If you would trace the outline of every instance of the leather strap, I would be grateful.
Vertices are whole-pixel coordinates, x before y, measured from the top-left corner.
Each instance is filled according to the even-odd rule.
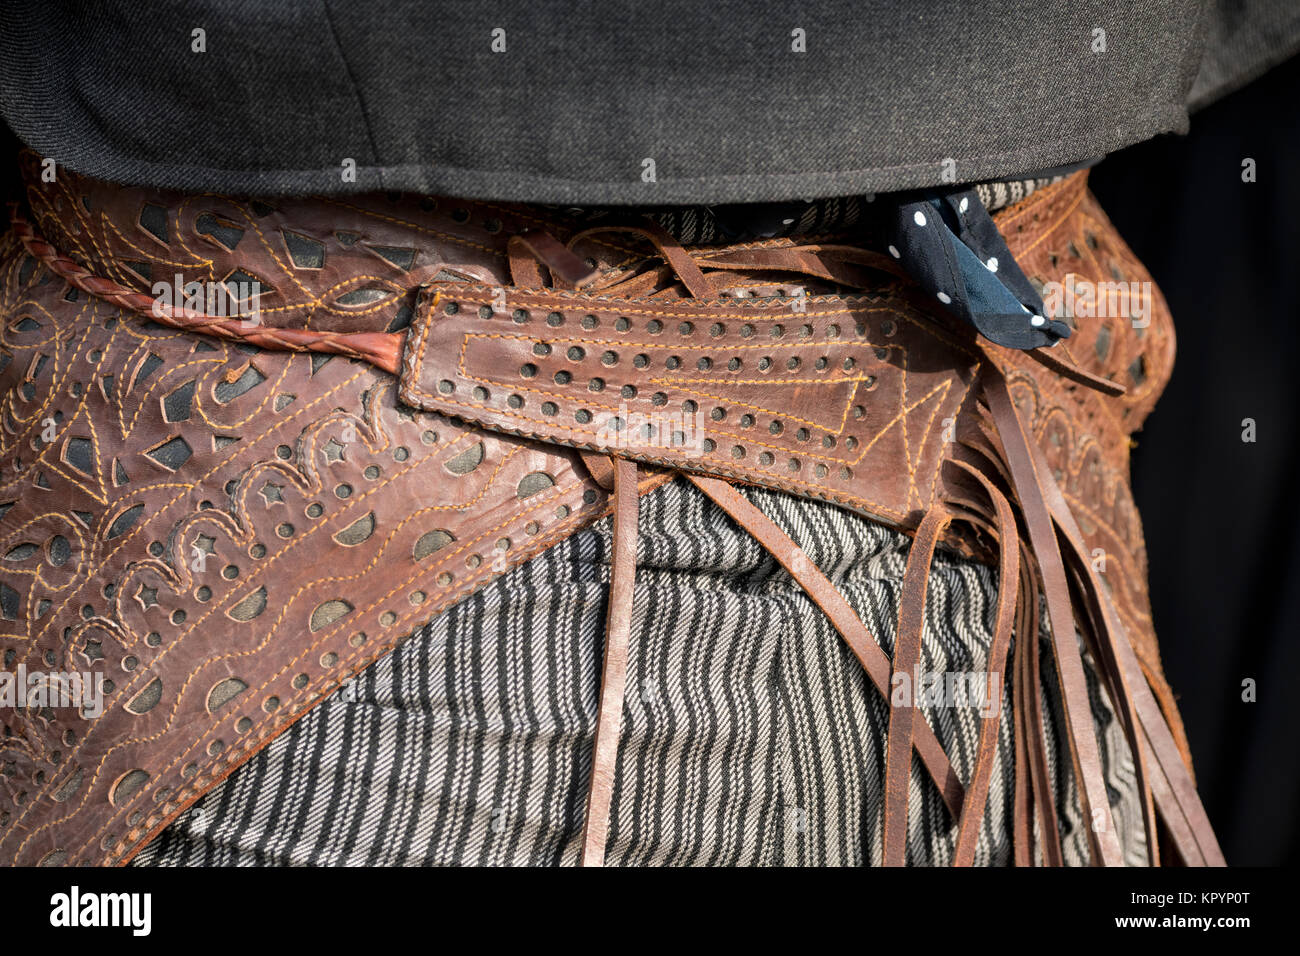
[[[890,696],[890,661],[853,609],[824,574],[807,558],[794,540],[724,480],[689,474],[689,479],[760,543],[794,579],[835,626],[860,662],[875,687],[888,700]],[[922,719],[915,727],[915,745],[917,753],[942,795],[946,805],[956,819],[961,813],[964,799],[964,789],[940,743],[927,723]]]
[[[516,249],[528,254],[534,261],[546,264],[558,286],[566,288],[581,288],[594,280],[599,273],[548,232],[532,230],[512,237],[508,245],[513,272],[516,264]],[[540,281],[521,281],[516,274],[515,284],[524,287],[540,287]]]
[[[619,458],[614,465],[614,511],[613,550],[603,665],[590,779],[582,843],[582,866],[603,866],[617,762],[626,684],[634,589],[638,509],[637,466],[634,462]]]
[[[1040,825],[1045,861],[1050,865],[1060,865],[1060,848],[1053,802],[1046,786],[1046,768],[1040,727],[1036,721],[1036,708],[1040,689],[1030,670],[1030,651],[1038,645],[1038,607],[1039,595],[1031,565],[1022,543],[1021,580],[1022,601],[1017,640],[1013,654],[1013,713],[1016,760],[1013,814],[1013,835],[1016,866],[1032,866],[1035,862],[1033,832],[1035,801],[1046,795],[1045,813]]]
[[[997,519],[999,551],[998,605],[994,627],[994,635],[988,652],[989,694],[985,701],[988,712],[982,721],[975,764],[962,811],[953,862],[953,866],[970,866],[973,862],[997,749],[997,736],[1002,714],[1001,701],[992,699],[992,688],[1002,689],[1007,683],[1004,678],[1020,592],[1019,587],[1021,563],[1018,532],[1009,502],[993,483],[974,467],[955,458],[953,464],[971,474],[984,488],[994,506]]]
[[[867,288],[873,280],[867,269],[902,279],[907,279],[905,271],[889,256],[857,247],[832,244],[809,244],[791,247],[781,247],[726,249],[704,255],[701,262],[711,269],[760,273],[765,272],[797,273],[838,283],[850,288]],[[716,276],[713,281],[721,286],[726,280]]]
[[[1062,861],[1039,702],[1037,585],[1005,507],[1017,498],[1044,578],[1075,766],[1085,802],[1105,806],[1071,611],[1094,646],[1144,778],[1185,862],[1222,861],[1166,716],[1174,713],[1145,620],[1144,557],[1127,487],[1127,443],[1166,378],[1173,340],[1161,301],[1143,338],[1095,321],[1080,328],[1077,351],[1088,361],[976,347],[904,283],[881,282],[891,263],[851,245],[768,242],[688,252],[654,224],[610,222],[561,242],[570,229],[534,209],[394,209],[363,198],[249,209],[239,200],[124,190],[69,175],[49,190],[28,182],[33,216],[66,256],[15,216],[14,234],[50,271],[96,299],[87,318],[68,289],[13,262],[14,288],[45,303],[45,313],[14,328],[13,393],[79,397],[66,377],[92,339],[105,384],[89,411],[99,435],[120,428],[136,463],[181,431],[194,462],[169,480],[187,485],[199,511],[150,506],[128,535],[116,516],[149,464],[91,475],[115,504],[86,504],[91,532],[116,542],[92,566],[33,632],[31,653],[62,651],[66,617],[91,602],[109,635],[121,702],[92,726],[75,723],[77,746],[61,763],[20,756],[18,785],[31,791],[22,819],[0,834],[0,851],[22,861],[123,862],[157,829],[365,661],[347,636],[379,652],[409,616],[377,606],[369,585],[412,560],[424,564],[407,597],[421,620],[488,578],[479,540],[495,540],[520,560],[602,509],[603,490],[615,489],[615,529],[609,617],[582,854],[585,863],[604,858],[626,681],[635,555],[635,495],[670,476],[637,477],[637,467],[610,454],[759,483],[837,502],[907,531],[924,525],[912,552],[894,668],[919,655],[926,569],[940,537],[963,552],[998,560],[1001,592],[989,668],[1003,667],[1010,628],[1015,626],[1016,862],[1031,862],[1034,812],[1046,863]],[[353,593],[311,599],[311,675],[280,640],[241,649],[241,672],[263,708],[218,719],[205,677],[193,683],[183,662],[209,662],[181,621],[209,621],[203,632],[223,648],[254,632],[238,616],[266,610],[249,603],[269,580],[268,621],[308,599],[280,593],[286,577],[311,579],[308,567],[266,577],[265,543],[295,539],[332,508],[351,523],[331,539],[342,548],[398,545],[379,562],[345,560]],[[1090,274],[1145,275],[1089,197],[1080,175],[999,217],[999,226],[1026,272],[1052,278],[1060,251],[1085,248]],[[913,745],[959,823],[955,863],[972,858],[987,794],[997,722],[984,721],[970,786],[965,792],[928,723],[909,708],[890,714],[888,860],[905,857],[906,797]],[[840,630],[877,688],[888,695],[891,662],[840,595],[786,536],[721,479],[692,479],[762,541]],[[188,283],[247,272],[275,297],[261,324],[159,305],[148,294],[151,267]],[[239,562],[237,584],[207,577],[141,592],[122,574],[169,573],[143,544],[171,542],[181,519]],[[462,508],[432,530],[403,523],[403,487],[390,466],[424,457],[453,475],[468,504],[449,493],[431,511]],[[222,367],[200,381],[195,400],[225,407],[217,439],[175,412],[210,342],[120,320],[114,309],[129,309],[165,325],[216,336]],[[71,502],[87,496],[53,457],[4,517],[18,544],[32,535],[24,516],[53,495]],[[294,410],[344,389],[359,442],[329,445],[330,421],[299,437]],[[582,256],[618,247],[590,237],[610,230],[649,239],[664,264],[636,249],[597,276]],[[1120,567],[1112,597],[1081,558],[1101,541]],[[161,369],[146,387],[139,355],[125,355],[125,329],[147,341]],[[260,474],[287,479],[304,518],[282,523],[284,504]],[[1026,411],[1016,412],[1000,369],[988,369],[983,397],[972,388],[991,354],[1003,362]],[[363,372],[284,351],[332,352],[372,364]],[[148,709],[156,677],[167,695],[194,684],[178,705]],[[260,381],[273,382],[283,427],[258,403]],[[138,748],[98,750],[143,728],[154,730]],[[1088,508],[1089,538],[1076,528],[1064,495]],[[420,288],[410,337],[395,311]],[[383,502],[351,494],[382,473]],[[810,277],[813,296],[790,295],[789,275]],[[1092,834],[1096,859],[1113,863],[1118,850]],[[17,442],[5,461],[19,477],[28,454]],[[667,429],[618,426],[675,414]],[[255,488],[231,479],[251,466],[260,472]],[[36,721],[21,724],[24,735],[54,741]],[[384,397],[398,371],[405,405]],[[357,308],[356,293],[387,296],[375,307]],[[491,435],[475,426],[541,438],[543,443]],[[678,426],[700,442],[663,441]],[[167,631],[163,651],[140,638]],[[1115,378],[1127,374],[1141,387],[1129,394]],[[1086,390],[1041,373],[1043,363]],[[302,472],[284,465],[303,447]],[[42,597],[24,585],[23,608]]]
[[[919,665],[930,564],[944,526],[952,520],[952,514],[946,508],[935,508],[923,518],[909,553],[904,577],[898,625],[895,638],[891,678],[890,716],[886,749],[886,772],[884,789],[883,862],[885,866],[905,866],[908,805],[912,750],[917,725],[926,721],[916,704],[916,688],[913,680]],[[901,676],[911,692],[899,694],[894,682]]]
[[[1188,865],[1227,866],[1225,860],[1188,768],[1181,755],[1168,724],[1152,693],[1107,590],[1094,582],[1094,590],[1099,600],[1104,621],[1145,739],[1155,759],[1152,769],[1152,785],[1157,806],[1174,835],[1176,847]],[[1081,542],[1082,535],[1072,514],[1043,459],[1041,451],[1034,446],[1033,451],[1047,504],[1071,551],[1085,573],[1093,574]],[[1190,844],[1186,839],[1188,833],[1193,838]]]
[[[1020,671],[1017,685],[1024,703],[1024,723],[1020,731],[1028,757],[1027,767],[1031,788],[1032,806],[1039,825],[1041,853],[1044,863],[1051,867],[1065,866],[1053,784],[1049,769],[1045,738],[1046,728],[1043,714],[1039,633],[1041,591],[1027,555],[1025,565],[1029,596],[1027,626],[1021,638]]]
[[[1043,347],[1029,350],[1025,353],[1049,369],[1070,380],[1110,396],[1122,396],[1128,391],[1124,385],[1091,373],[1056,353],[1065,349],[1063,342],[1058,342],[1053,348]]]
[[[1090,576],[1087,563],[1073,547],[1066,534],[1058,527],[1081,630],[1098,664],[1099,671],[1132,755],[1147,841],[1148,862],[1153,866],[1159,865],[1159,831],[1150,780],[1148,747],[1144,743],[1133,704],[1133,694],[1116,659],[1114,643],[1117,639],[1128,640],[1122,635],[1117,635],[1105,625],[1100,605],[1098,582]]]
[[[569,242],[570,250],[582,240],[601,233],[612,232],[631,234],[649,240],[672,268],[689,293],[696,298],[706,298],[712,296],[713,284],[703,274],[698,263],[692,257],[670,233],[657,223],[645,217],[637,217],[625,220],[613,220],[585,230],[575,235]]]
[[[1087,685],[1076,636],[1068,586],[1055,535],[1055,527],[1043,497],[1041,478],[1036,472],[1033,455],[1000,370],[991,360],[984,369],[984,390],[1006,456],[1040,570],[1052,625],[1053,645],[1072,760],[1095,863],[1108,866],[1122,865],[1123,859],[1111,812],[1088,700]]]

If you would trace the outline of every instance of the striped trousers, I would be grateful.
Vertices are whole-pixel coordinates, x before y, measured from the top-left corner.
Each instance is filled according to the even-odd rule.
[[[602,659],[611,529],[608,518],[505,575],[440,616],[309,714],[182,816],[136,858],[135,865],[570,865],[578,856]],[[880,862],[887,706],[837,632],[767,553],[696,489],[680,479],[642,499],[629,678],[607,857],[610,865],[872,865]],[[892,649],[909,538],[833,505],[760,488],[743,492],[792,536],[842,592],[887,653]],[[977,563],[941,551],[930,572],[922,666],[926,672],[984,671],[997,600],[994,573]],[[1115,716],[1085,655],[1106,782],[1127,863],[1143,865],[1146,844],[1132,759]],[[1067,864],[1088,861],[1087,843],[1065,741],[1047,632],[1040,635],[1047,750]],[[1014,760],[1008,692],[976,864],[1011,863]],[[940,866],[951,860],[957,830],[932,782],[913,760],[907,861]],[[980,713],[973,705],[923,708],[960,777],[968,779],[974,763]]]

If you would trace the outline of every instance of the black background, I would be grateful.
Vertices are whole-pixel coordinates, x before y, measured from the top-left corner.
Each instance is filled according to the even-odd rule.
[[[1300,688],[1300,505],[1300,350],[1300,58],[1294,58],[1241,90],[1193,115],[1188,136],[1165,136],[1114,154],[1095,167],[1090,182],[1103,207],[1164,292],[1172,313],[1178,342],[1172,380],[1137,441],[1133,462],[1135,489],[1148,547],[1154,620],[1169,681],[1179,697],[1202,795],[1230,865],[1295,864],[1300,857]],[[1242,702],[1242,680],[1257,681],[1257,702]],[[1242,161],[1256,160],[1256,183],[1242,182]],[[1256,422],[1256,442],[1242,442],[1243,418]]]

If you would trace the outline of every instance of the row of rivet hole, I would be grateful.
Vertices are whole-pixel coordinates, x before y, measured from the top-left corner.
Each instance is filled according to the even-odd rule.
[[[576,362],[585,358],[585,351],[579,346],[571,346],[567,354],[569,359]],[[647,331],[655,335],[663,330],[663,323],[656,318],[647,322]],[[544,342],[534,344],[534,353],[542,357],[551,353],[551,346]],[[774,338],[784,337],[785,328],[781,323],[774,323],[768,333]],[[617,352],[606,351],[601,361],[609,367],[618,362]],[[536,374],[537,367],[528,362],[520,370],[521,377],[530,378]],[[553,312],[548,316],[548,324],[555,327],[563,324],[564,319],[561,313]],[[447,395],[454,391],[454,383],[445,379],[439,382],[439,391]],[[513,315],[515,323],[522,324],[528,321],[529,315],[525,310],[517,309]],[[892,336],[895,331],[894,322],[885,319],[880,326],[886,336]],[[710,328],[710,334],[716,337],[725,334],[726,328],[722,323],[714,323]],[[682,322],[677,329],[682,335],[693,334],[694,325],[690,322]],[[583,328],[595,328],[599,323],[594,315],[586,315],[583,320]],[[637,368],[648,367],[649,357],[641,353],[633,359]],[[680,358],[670,355],[665,364],[670,371],[680,367]],[[743,362],[736,356],[728,361],[728,368],[733,371],[743,368]],[[741,336],[747,338],[755,334],[754,325],[746,323],[741,329]],[[836,323],[827,327],[828,338],[838,338],[841,329]],[[800,337],[811,337],[813,333],[812,325],[805,324],[800,327]],[[622,332],[631,327],[626,318],[620,316],[615,325]],[[703,371],[712,367],[712,359],[699,359],[698,367]],[[760,370],[765,371],[773,365],[769,356],[759,361]],[[815,363],[819,371],[829,367],[829,359],[822,357]],[[787,360],[787,368],[792,370],[799,367],[801,361],[796,357]],[[594,392],[603,388],[603,380],[593,379],[589,386]],[[481,402],[487,395],[487,389],[475,389],[475,398]],[[480,317],[489,318],[493,311],[487,306],[480,306]],[[859,336],[866,335],[865,323],[858,323],[855,328]],[[448,314],[454,314],[458,309],[457,303],[447,303]],[[883,360],[887,354],[884,349],[876,348],[876,356]],[[853,369],[853,359],[845,359],[845,371]],[[568,384],[570,376],[558,384]],[[556,374],[569,376],[564,372]]]
[[[508,552],[514,544],[509,537],[501,537],[495,544],[495,550],[501,554]],[[472,554],[466,558],[466,564],[471,570],[481,566],[484,560],[482,554]],[[451,572],[443,571],[436,580],[438,585],[444,587],[450,586],[455,579]],[[583,496],[584,507],[596,504],[598,494],[593,490],[586,490]],[[535,536],[540,530],[540,524],[536,521],[529,521],[524,528],[525,535]],[[559,505],[554,515],[561,521],[569,516],[570,508],[566,505]],[[380,620],[384,627],[392,626],[397,617],[390,612],[386,612]],[[412,603],[423,603],[423,592],[417,592],[422,600]]]
[[[585,351],[579,346],[571,346],[565,355],[570,361],[579,362],[585,358]],[[539,369],[532,363],[525,363],[518,372],[524,379],[535,377]],[[519,409],[527,403],[524,397],[514,392],[506,399],[511,408]],[[476,401],[484,402],[490,398],[490,390],[477,385],[472,393]],[[533,352],[539,356],[551,355],[552,348],[547,342],[534,343]],[[602,355],[602,363],[607,366],[615,366],[620,358],[616,352],[609,350]],[[572,381],[572,373],[562,370],[554,374],[555,384],[566,385]],[[512,319],[518,324],[525,324],[531,317],[525,309],[515,309]],[[588,424],[593,417],[588,409],[578,409],[574,418],[581,424]],[[603,391],[606,383],[599,377],[588,380],[588,390],[595,392]],[[548,315],[548,326],[557,327],[564,323],[564,316],[556,311]],[[663,323],[656,318],[647,323],[647,331],[655,335],[663,330]],[[896,327],[891,320],[883,320],[880,331],[887,336],[895,335]],[[558,413],[558,405],[547,400],[541,407],[543,414],[550,416]],[[600,322],[594,315],[585,315],[582,321],[584,329],[594,329]],[[637,396],[636,386],[623,385],[620,396],[628,400]],[[445,394],[454,393],[455,383],[445,379],[439,382],[439,391]],[[786,328],[777,322],[769,328],[769,334],[775,339],[783,336]],[[667,370],[676,370],[682,363],[678,356],[670,356],[664,361]],[[643,353],[638,353],[633,361],[637,368],[647,368],[650,359]],[[698,359],[697,368],[702,371],[709,371],[714,363],[710,357]],[[658,392],[651,396],[652,404],[660,406],[667,404],[667,394]],[[725,335],[725,324],[715,323],[708,330],[713,337]],[[728,370],[739,371],[744,367],[740,357],[732,357],[728,362]],[[695,330],[692,322],[683,322],[678,327],[679,334],[690,335]],[[749,338],[755,334],[755,326],[747,323],[740,328],[742,337]],[[765,356],[758,361],[759,371],[768,371],[773,364],[770,357]],[[746,453],[744,446],[736,445],[731,448],[733,458],[743,458]],[[787,360],[787,368],[792,371],[800,368],[801,360],[796,356]],[[823,355],[813,365],[818,370],[829,368],[829,359]],[[769,451],[759,455],[760,464],[770,465],[775,460]],[[841,330],[836,323],[827,327],[828,338],[837,338]],[[619,331],[629,330],[630,322],[621,316],[615,324]],[[710,414],[714,421],[725,419],[725,409],[718,407]],[[799,330],[800,337],[811,337],[814,328],[805,323]],[[747,414],[741,417],[741,427],[751,427],[754,423],[753,416]],[[843,361],[844,371],[852,371],[856,361],[850,356]],[[772,434],[780,434],[783,426],[775,420],[768,426]],[[828,474],[827,466],[819,463],[814,470],[819,478]],[[887,350],[878,347],[873,350],[879,361],[887,359]],[[802,466],[798,459],[792,458],[788,462],[789,469],[797,472]],[[479,317],[489,318],[493,312],[488,306],[480,306]],[[854,406],[854,418],[861,419],[866,415],[863,406]],[[716,451],[716,443],[707,438],[704,443],[705,452]],[[826,435],[823,439],[823,447],[834,448],[834,436]],[[683,412],[692,413],[696,410],[694,402],[688,401],[683,404]],[[680,444],[685,442],[684,433],[673,432],[673,443]],[[809,439],[808,429],[800,429],[796,436],[803,442]],[[877,383],[873,375],[864,380],[865,387],[870,390]],[[865,323],[857,323],[855,330],[859,336],[866,335]],[[616,416],[609,424],[619,431],[624,423]],[[642,429],[647,439],[653,436],[652,425],[645,425]],[[851,478],[851,470],[846,466],[840,469],[840,477]],[[856,446],[856,439],[849,435],[845,445],[851,449]],[[453,315],[457,310],[456,303],[448,303],[447,312]]]
[[[487,402],[491,396],[491,391],[482,385],[473,387],[471,394],[476,402]],[[553,383],[562,386],[572,383],[572,374],[564,369],[553,374]],[[526,363],[519,368],[520,378],[531,379],[537,375],[538,369],[534,363]],[[588,390],[595,393],[603,391],[608,383],[601,377],[592,377],[587,384]],[[526,405],[526,398],[513,392],[506,401],[510,408],[519,409]],[[620,398],[633,399],[639,394],[635,385],[625,384],[620,387]],[[455,392],[455,383],[448,379],[443,379],[437,385],[442,395]],[[676,370],[682,364],[677,356],[668,356],[664,366],[669,370]],[[728,370],[737,371],[743,369],[743,361],[736,356],[728,361]],[[697,368],[702,371],[711,370],[713,362],[711,358],[705,357],[698,360]],[[758,361],[758,370],[766,372],[773,366],[770,357],[764,357]],[[802,365],[798,356],[787,359],[786,368],[792,372]],[[534,346],[534,354],[543,355],[549,354],[551,347],[543,342]],[[544,414],[552,415],[559,411],[553,402],[545,402],[542,407]],[[648,357],[640,353],[633,361],[639,369],[648,366]],[[666,404],[667,396],[660,392],[652,395],[652,403],[659,405]],[[580,348],[574,347],[569,350],[569,359],[579,362],[582,357]],[[817,371],[825,370],[829,363],[827,357],[820,357],[815,364]],[[606,365],[616,364],[617,356],[611,352],[606,352],[603,360]],[[851,356],[843,361],[844,371],[851,371],[857,364]],[[867,376],[863,381],[868,389],[872,388],[876,381],[874,376]],[[883,358],[884,349],[876,349],[877,356]]]
[[[337,665],[339,658],[337,652],[327,651],[319,659],[320,666],[327,670]],[[276,695],[270,695],[262,703],[262,710],[269,715],[280,707],[281,699]],[[236,719],[235,728],[237,732],[242,734],[252,729],[253,720],[245,715]],[[349,638],[349,645],[355,649],[360,648],[368,638],[364,632],[355,632]],[[300,690],[306,687],[310,679],[307,673],[298,673],[291,682],[294,688]],[[209,755],[217,756],[224,747],[224,743],[218,740],[209,745]],[[422,592],[413,592],[422,596]]]
[[[516,324],[527,324],[531,319],[531,315],[526,309],[514,309],[511,320]],[[546,320],[548,327],[558,328],[565,324],[565,316],[558,312],[550,312]],[[582,329],[591,330],[599,327],[601,321],[595,316],[587,313],[581,320]],[[660,319],[650,319],[646,324],[646,331],[651,334],[660,334],[666,326]],[[726,324],[716,321],[709,326],[708,331],[711,337],[720,337],[726,334]],[[782,338],[787,330],[782,323],[772,323],[767,332],[773,338]],[[677,330],[680,335],[692,335],[695,331],[694,322],[684,321],[678,324]],[[882,320],[880,328],[885,336],[893,336],[897,330],[893,320]],[[625,317],[618,317],[614,324],[616,331],[630,331],[632,322]],[[745,323],[739,328],[742,338],[749,338],[755,335],[757,330],[753,324]],[[826,336],[831,339],[838,338],[841,333],[840,324],[832,323],[826,327]],[[798,328],[798,337],[807,338],[814,336],[813,325],[805,323]],[[480,318],[487,319],[494,314],[488,305],[480,305],[478,311]],[[445,307],[446,314],[456,314],[459,310],[459,304],[450,301]],[[858,321],[855,325],[855,332],[860,337],[866,335],[866,324]]]

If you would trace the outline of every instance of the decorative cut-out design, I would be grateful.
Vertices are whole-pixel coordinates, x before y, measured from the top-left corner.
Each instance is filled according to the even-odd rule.
[[[137,504],[123,511],[111,524],[106,537],[111,540],[127,533],[139,519],[144,510],[144,504]]]
[[[367,288],[361,288],[345,293],[337,298],[335,302],[336,305],[345,307],[370,305],[393,295],[391,291],[383,289]]]
[[[69,438],[66,444],[63,456],[64,463],[86,475],[91,476],[95,473],[95,459],[93,442],[88,438],[74,436]]]
[[[197,379],[191,379],[163,399],[164,411],[164,419],[172,424],[190,419],[191,407],[197,384]]]
[[[137,715],[142,715],[153,709],[161,699],[163,688],[162,679],[156,678],[125,705],[126,710]]]
[[[48,560],[54,567],[62,567],[69,559],[71,555],[71,546],[67,538],[61,535],[53,535],[48,543]]]
[[[295,268],[307,270],[317,270],[323,268],[325,261],[324,244],[308,237],[288,230],[281,230],[289,258]]]
[[[130,771],[122,776],[113,787],[110,796],[110,802],[115,806],[121,806],[133,796],[150,779],[150,775],[145,771],[137,768]]]
[[[151,236],[164,245],[169,244],[168,225],[168,217],[166,208],[160,205],[146,203],[142,208],[139,219],[139,225]]]
[[[81,768],[77,768],[63,785],[52,795],[54,800],[61,803],[67,801],[78,792],[84,779],[84,772]]]
[[[413,248],[400,248],[385,246],[367,245],[368,249],[393,266],[404,271],[408,271],[413,267],[417,251]]]
[[[141,584],[138,588],[135,594],[135,599],[143,609],[147,610],[158,605],[157,594],[157,589]]]
[[[474,470],[482,463],[484,455],[484,447],[481,442],[475,444],[446,462],[444,466],[451,473],[457,475],[464,475]]]
[[[4,560],[12,562],[21,562],[26,560],[38,551],[38,545],[29,542],[17,545],[13,548],[4,556]]]
[[[209,713],[215,713],[235,698],[248,689],[248,684],[240,678],[230,677],[219,682],[210,690],[207,700],[207,709]]]
[[[216,383],[213,393],[216,401],[221,404],[227,404],[259,385],[266,380],[266,376],[254,366],[250,364],[232,381],[228,375]]]
[[[358,519],[346,528],[338,532],[332,536],[333,540],[344,546],[353,547],[366,541],[374,533],[375,525],[375,515],[373,511]]]
[[[162,357],[151,352],[144,357],[136,373],[132,388],[138,388],[147,383],[157,369],[164,364]]]
[[[533,472],[522,478],[517,487],[517,496],[521,499],[527,498],[542,491],[554,485],[554,479],[549,475],[543,472]]]
[[[353,606],[344,600],[336,599],[325,602],[317,607],[312,613],[310,621],[310,630],[314,633],[344,617],[353,611]]]
[[[264,612],[267,606],[267,590],[263,585],[251,593],[229,610],[228,616],[237,621],[244,622],[250,621]]]
[[[449,531],[442,529],[435,529],[424,534],[418,539],[413,549],[413,556],[416,561],[420,561],[454,541],[454,537]]]
[[[207,237],[228,251],[233,251],[238,245],[244,234],[244,230],[239,228],[237,224],[209,213],[203,213],[196,218],[195,228],[198,233]]]
[[[150,458],[169,471],[175,471],[183,466],[192,455],[193,451],[185,440],[178,436],[145,453]]]
[[[0,617],[8,621],[17,621],[20,610],[21,598],[18,592],[0,580]]]

